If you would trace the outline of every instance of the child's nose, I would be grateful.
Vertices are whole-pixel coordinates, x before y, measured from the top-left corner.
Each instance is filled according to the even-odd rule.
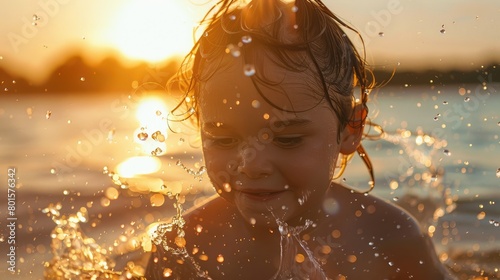
[[[240,151],[240,164],[238,167],[238,172],[244,174],[249,178],[256,179],[270,176],[273,172],[273,167],[272,163],[269,158],[269,153],[264,150],[266,149],[260,150],[253,147],[246,147]]]

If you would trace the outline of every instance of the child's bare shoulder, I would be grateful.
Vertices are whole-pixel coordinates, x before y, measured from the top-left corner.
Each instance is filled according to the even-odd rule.
[[[389,234],[396,231],[399,237],[404,232],[420,235],[421,231],[419,226],[415,219],[406,211],[402,208],[383,199],[372,195],[362,193],[354,192],[340,185],[338,190],[334,192],[333,202],[338,203],[338,213],[342,214],[336,216],[362,227],[369,231]],[[379,226],[373,227],[374,223]]]

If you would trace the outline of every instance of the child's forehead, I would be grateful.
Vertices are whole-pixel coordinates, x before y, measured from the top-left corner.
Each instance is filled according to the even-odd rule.
[[[199,96],[201,100],[218,102],[223,99],[230,101],[238,100],[251,102],[255,99],[262,101],[266,99],[279,106],[290,107],[295,107],[299,104],[309,106],[312,104],[317,104],[318,100],[323,94],[323,90],[312,71],[308,69],[300,70],[296,70],[288,69],[274,62],[268,61],[258,65],[246,63],[240,58],[236,59],[230,58],[223,67],[219,68],[211,75],[209,79],[201,84]]]

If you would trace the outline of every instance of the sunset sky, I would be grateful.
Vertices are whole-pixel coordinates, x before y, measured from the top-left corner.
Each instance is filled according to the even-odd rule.
[[[79,48],[90,62],[98,62],[106,51],[117,52],[121,57],[133,60],[146,60],[154,63],[162,61],[174,54],[185,54],[193,43],[192,30],[196,22],[209,7],[208,0],[22,0],[10,1],[2,0],[0,4],[0,66],[15,74],[35,80],[42,80],[54,66],[63,60],[68,50]],[[423,0],[324,0],[326,4],[336,13],[359,30],[364,36],[370,63],[378,65],[398,66],[405,69],[434,68],[441,69],[478,67],[493,60],[500,61],[500,0],[443,0],[439,1]]]

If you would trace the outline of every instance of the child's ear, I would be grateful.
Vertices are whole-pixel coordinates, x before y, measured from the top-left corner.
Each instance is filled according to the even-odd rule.
[[[364,104],[356,104],[354,108],[353,115],[346,126],[343,132],[340,152],[345,155],[351,154],[355,152],[361,141],[362,136],[368,111]]]

